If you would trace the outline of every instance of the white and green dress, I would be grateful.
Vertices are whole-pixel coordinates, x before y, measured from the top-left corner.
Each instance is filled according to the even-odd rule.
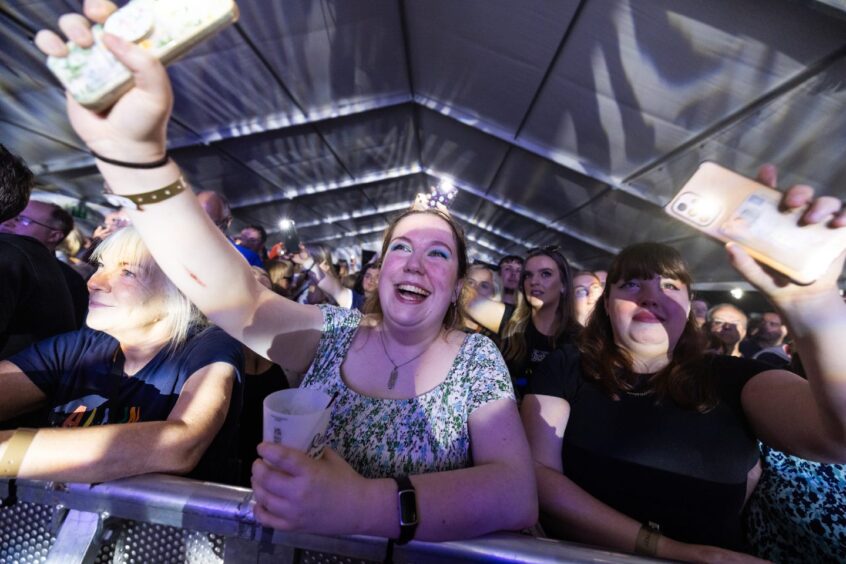
[[[444,471],[473,466],[468,422],[471,413],[484,404],[503,398],[515,398],[509,375],[501,354],[491,340],[479,334],[471,334],[466,337],[444,381],[430,391],[409,399],[385,399],[362,395],[346,386],[339,371],[362,319],[360,311],[324,305],[320,307],[324,317],[323,332],[314,361],[305,375],[302,386],[322,390],[331,396],[337,393],[327,436],[329,445],[364,477],[374,478]]]

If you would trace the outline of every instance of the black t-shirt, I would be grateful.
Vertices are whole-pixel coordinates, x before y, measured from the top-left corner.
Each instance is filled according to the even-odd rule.
[[[80,274],[69,265],[59,260],[57,260],[68,287],[72,298],[75,316],[76,324],[75,328],[81,328],[87,318],[89,294],[87,288],[86,282]]]
[[[7,358],[32,343],[50,336],[76,329],[76,322],[72,297],[58,262],[50,251],[40,242],[30,237],[11,234],[0,233],[0,360]]]
[[[242,403],[242,385],[243,354],[241,345],[217,327],[209,328],[193,336],[177,350],[162,349],[135,375],[127,377],[115,372],[115,352],[119,343],[108,334],[85,327],[79,330],[55,336],[32,345],[10,358],[47,397],[48,415],[42,426],[55,427],[78,427],[166,420],[174,407],[185,383],[197,370],[219,361],[233,365],[235,374],[228,412],[223,426],[190,476],[213,481],[234,482],[238,464],[234,444]]]
[[[770,367],[751,360],[721,356],[705,356],[706,369],[715,375],[719,402],[715,408],[704,414],[677,406],[669,399],[657,405],[654,396],[622,394],[618,401],[605,394],[596,382],[586,380],[582,374],[578,352],[573,345],[554,351],[536,371],[528,393],[566,398],[571,407],[563,443],[562,458],[564,474],[597,499],[641,522],[655,521],[669,537],[679,541],[742,549],[745,543],[741,525],[741,513],[745,498],[747,474],[759,457],[756,438],[750,428],[742,409],[740,398],[742,388],[750,378]]]
[[[556,347],[553,337],[545,335],[539,332],[530,317],[524,334],[527,346],[527,356],[522,359],[505,359],[510,374],[516,397],[519,401],[526,394],[535,369]],[[499,342],[501,351],[505,351],[509,340],[503,336],[504,329],[514,312],[515,307],[507,304],[500,326]],[[572,337],[564,335],[559,341],[558,345],[572,342]]]
[[[251,465],[258,456],[256,448],[263,438],[263,401],[270,393],[290,387],[283,369],[279,365],[273,364],[268,370],[259,374],[245,374],[243,407],[238,435],[238,448],[241,465],[239,480],[240,485],[250,488]]]

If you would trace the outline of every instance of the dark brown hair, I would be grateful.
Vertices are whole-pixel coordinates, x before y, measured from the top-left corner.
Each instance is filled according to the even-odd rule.
[[[34,176],[22,158],[8,151],[4,145],[0,144],[0,223],[18,215],[26,206],[35,183]]]
[[[678,251],[663,244],[647,242],[632,245],[622,250],[614,259],[611,265],[602,299],[598,301],[581,335],[579,342],[582,369],[586,378],[596,380],[606,393],[612,397],[633,390],[632,384],[625,377],[625,373],[633,371],[632,360],[626,351],[617,346],[607,308],[608,295],[613,285],[633,279],[650,279],[656,276],[663,276],[681,281],[690,290],[692,279],[687,266]],[[658,401],[668,398],[681,407],[704,413],[714,408],[718,402],[714,382],[703,369],[703,340],[692,312],[688,316],[683,332],[674,348],[668,365],[650,378],[649,384]]]
[[[398,223],[410,215],[419,214],[427,214],[440,218],[448,224],[453,234],[456,244],[456,252],[458,263],[457,281],[465,277],[468,265],[466,239],[463,228],[447,213],[437,208],[422,208],[412,207],[395,217],[390,223],[385,232],[380,255],[383,261],[386,254],[394,232]],[[460,326],[462,321],[458,306],[455,302],[447,310],[443,323],[445,329],[454,329]],[[364,308],[365,313],[378,315],[380,318],[383,314],[378,291],[366,300]]]

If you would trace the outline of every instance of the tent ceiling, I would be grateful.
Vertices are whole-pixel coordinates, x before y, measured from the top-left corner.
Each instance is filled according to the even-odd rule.
[[[453,208],[467,228],[473,254],[485,261],[545,244],[560,244],[575,263],[586,268],[603,268],[615,251],[633,241],[667,241],[684,251],[702,282],[732,282],[738,276],[728,267],[717,244],[666,218],[660,208],[701,160],[715,160],[751,176],[760,162],[779,163],[785,184],[805,181],[843,199],[846,174],[846,18],[834,2],[787,0],[649,0],[523,0],[287,0],[283,2],[240,0],[241,20],[170,67],[177,101],[169,134],[174,156],[195,186],[224,192],[232,202],[238,224],[260,222],[281,239],[276,225],[283,216],[296,220],[301,237],[352,251],[376,247],[389,217],[434,183],[448,179],[460,189]],[[28,38],[79,3],[67,0],[17,0],[0,6],[0,85],[0,138],[38,170],[42,182],[60,192],[100,202],[101,180],[63,115],[63,95]]]

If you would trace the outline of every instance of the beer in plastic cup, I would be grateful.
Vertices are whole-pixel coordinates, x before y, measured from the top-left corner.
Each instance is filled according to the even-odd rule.
[[[263,404],[263,440],[287,446],[307,453],[314,458],[320,457],[326,442],[326,431],[332,410],[328,407],[331,399],[329,395],[321,391],[307,388],[293,388],[272,393],[265,398]]]

